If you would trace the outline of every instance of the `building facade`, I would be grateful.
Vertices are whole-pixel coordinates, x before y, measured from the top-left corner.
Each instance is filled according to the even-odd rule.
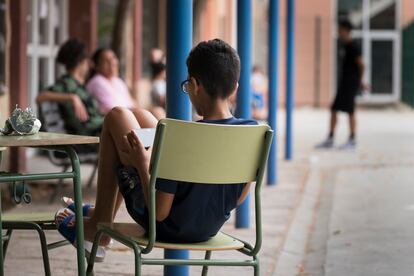
[[[343,51],[337,37],[337,21],[343,19],[349,19],[355,27],[351,35],[360,44],[365,64],[364,82],[369,85],[370,89],[366,94],[358,99],[360,103],[377,104],[403,102],[414,107],[414,64],[413,60],[414,34],[414,1],[406,0],[313,0],[311,1],[295,1],[296,8],[295,21],[296,40],[295,57],[295,105],[300,106],[327,106],[335,95],[337,82]],[[255,62],[267,66],[267,9],[268,1],[258,0],[255,5],[254,48]],[[284,104],[285,34],[285,23],[286,1],[280,1],[280,23],[281,29],[280,42],[280,81],[279,85],[280,103]]]
[[[414,31],[414,0],[316,0],[308,1],[296,0],[295,21],[295,102],[296,106],[306,106],[327,107],[335,94],[337,78],[343,51],[337,40],[336,27],[339,19],[347,18],[356,26],[352,36],[360,43],[366,67],[364,80],[372,89],[358,101],[373,104],[403,102],[414,107]],[[59,45],[69,37],[77,37],[86,42],[90,53],[98,46],[110,46],[110,37],[116,14],[117,1],[106,0],[0,0],[0,67],[0,123],[4,120],[15,105],[36,107],[34,100],[38,92],[52,83],[62,71],[54,62]],[[132,0],[132,5],[128,10],[125,30],[127,39],[122,51],[128,61],[123,68],[123,76],[140,106],[148,105],[149,52],[153,48],[166,49],[166,16],[167,0]],[[193,44],[200,41],[220,37],[236,47],[237,23],[237,0],[194,0]],[[268,63],[267,57],[268,11],[269,0],[253,0],[253,62],[266,70]],[[280,104],[284,105],[285,63],[285,21],[286,1],[280,0],[279,95]],[[24,166],[25,155],[22,151],[11,155],[11,166],[17,168]]]

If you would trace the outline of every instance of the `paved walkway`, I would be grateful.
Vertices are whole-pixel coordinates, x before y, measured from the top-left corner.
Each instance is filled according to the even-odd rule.
[[[310,172],[303,198],[296,214],[281,256],[278,260],[278,268],[275,275],[318,275],[340,276],[391,275],[402,276],[414,275],[414,266],[412,260],[414,253],[414,243],[412,238],[414,214],[414,188],[413,184],[414,174],[414,113],[402,110],[398,111],[385,110],[360,112],[360,131],[358,137],[359,147],[355,152],[315,151],[310,153]],[[305,237],[302,241],[298,243],[298,237]]]
[[[320,163],[321,173],[326,175],[322,180],[323,188],[320,199],[327,204],[322,205],[316,217],[326,223],[316,224],[310,242],[308,263],[313,265],[313,269],[309,269],[309,275],[333,275],[337,276],[348,275],[394,275],[403,276],[414,275],[414,266],[412,259],[414,252],[414,242],[413,238],[414,228],[414,188],[413,184],[414,174],[414,114],[391,114],[370,120],[362,140],[361,150],[354,155],[348,155],[334,162],[330,162],[330,155],[323,156]],[[318,241],[315,237],[321,233],[325,233],[326,238]],[[318,254],[320,260],[319,264],[311,259]]]

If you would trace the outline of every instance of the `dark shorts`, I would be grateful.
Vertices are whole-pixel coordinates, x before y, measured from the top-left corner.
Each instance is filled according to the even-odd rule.
[[[121,165],[116,168],[116,170],[119,190],[123,196],[126,207],[129,214],[133,219],[145,229],[148,230],[148,209],[146,208],[144,196],[139,175],[136,169],[132,167],[126,167]]]
[[[347,88],[339,89],[336,95],[334,102],[332,103],[331,110],[334,111],[340,111],[345,112],[351,114],[353,114],[355,110],[355,101],[357,93],[356,89],[352,87],[353,88]]]

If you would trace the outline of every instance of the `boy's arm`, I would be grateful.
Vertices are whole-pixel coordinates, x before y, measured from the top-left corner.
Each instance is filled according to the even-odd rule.
[[[247,183],[243,189],[241,194],[237,202],[237,206],[238,205],[242,204],[244,200],[245,200],[248,195],[250,191],[250,189],[252,182],[248,183]]]
[[[141,181],[142,188],[146,205],[147,207],[149,204],[149,185],[150,179],[149,166],[151,154],[151,150],[146,150],[142,144],[134,131],[132,131],[125,136],[124,137],[124,142],[125,150],[121,152],[123,156],[129,164],[123,164],[126,165],[132,165],[138,170]],[[174,194],[156,190],[156,221],[163,221],[169,215],[174,198]]]
[[[160,222],[167,218],[170,212],[171,208],[174,198],[174,194],[172,194],[156,190],[156,220]],[[139,173],[145,200],[148,207],[149,203],[149,184],[150,178],[149,169],[144,167],[145,166],[140,166]]]
[[[36,102],[39,104],[40,104],[47,101],[57,102],[61,103],[66,102],[71,102],[71,104],[74,100],[74,96],[77,96],[74,94],[69,94],[57,93],[49,91],[41,91],[36,98]]]
[[[368,86],[364,83],[363,84],[363,79],[365,68],[365,67],[362,56],[358,56],[356,60],[356,63],[358,67],[358,71],[360,80],[361,88],[363,90],[368,90]]]
[[[74,109],[75,115],[81,122],[87,121],[89,116],[85,107],[78,95],[74,94],[62,93],[58,93],[50,91],[41,91],[43,92],[39,93],[36,99],[37,104],[39,105],[44,102],[48,101],[52,102],[65,103],[71,103]]]

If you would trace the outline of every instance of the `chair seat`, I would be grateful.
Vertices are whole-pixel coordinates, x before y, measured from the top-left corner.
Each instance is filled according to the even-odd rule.
[[[16,221],[31,222],[40,223],[50,223],[55,221],[55,213],[51,212],[42,212],[44,213],[38,212],[39,213],[34,212],[32,213],[11,213],[2,215],[2,220],[5,221],[9,221],[13,222]]]
[[[243,243],[226,234],[222,232],[218,232],[216,236],[213,237],[207,241],[198,243],[177,243],[155,242],[154,247],[166,249],[188,250],[205,251],[235,250],[240,249],[244,247]],[[145,236],[145,230],[139,225],[135,223],[100,223],[98,226],[99,229],[103,229],[113,231],[128,237],[136,242],[140,245],[144,246],[148,243],[148,239]]]

